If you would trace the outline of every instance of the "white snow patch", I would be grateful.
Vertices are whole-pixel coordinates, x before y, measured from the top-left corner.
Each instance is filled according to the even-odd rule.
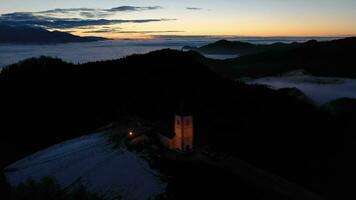
[[[165,191],[166,185],[159,178],[159,173],[151,169],[146,161],[137,154],[123,150],[121,151],[112,149],[112,144],[109,143],[103,134],[99,133],[67,141],[31,155],[8,166],[7,168],[15,170],[6,174],[9,181],[12,185],[17,185],[30,179],[39,180],[44,177],[49,176],[55,178],[62,187],[66,187],[78,180],[91,191],[107,195],[114,198],[117,194],[128,200],[140,200],[149,198],[157,195]]]

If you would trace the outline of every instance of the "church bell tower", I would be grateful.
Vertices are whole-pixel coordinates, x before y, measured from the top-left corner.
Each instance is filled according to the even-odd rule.
[[[176,149],[184,151],[191,151],[193,148],[193,117],[192,115],[188,115],[176,114],[175,117],[175,133],[176,135],[174,140],[174,144],[173,144],[175,148]]]

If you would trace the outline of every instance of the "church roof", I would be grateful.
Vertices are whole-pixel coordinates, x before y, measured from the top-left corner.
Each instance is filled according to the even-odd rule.
[[[174,124],[174,115],[170,116],[161,121],[157,122],[158,131],[159,133],[160,134],[168,138],[173,139],[175,137]]]
[[[174,131],[169,131],[171,132],[161,132],[160,134],[170,139],[173,139],[174,138],[176,134],[175,135]]]
[[[173,139],[175,136],[175,115],[183,116],[189,116],[193,114],[193,104],[190,102],[192,101],[182,100],[178,100],[178,104],[177,102],[174,111],[174,113],[171,113],[157,122],[157,124],[159,128],[159,133],[164,136],[168,138]]]

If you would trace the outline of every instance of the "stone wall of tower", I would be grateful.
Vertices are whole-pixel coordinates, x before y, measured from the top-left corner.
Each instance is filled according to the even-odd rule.
[[[175,136],[173,140],[173,145],[171,145],[175,148],[174,149],[182,150],[183,148],[182,142],[183,136],[183,131],[182,122],[183,118],[180,116],[176,115],[175,118]]]
[[[193,117],[191,116],[181,117],[183,116],[176,115],[175,118],[175,136],[173,140],[172,145],[175,149],[187,151],[188,150],[192,150],[193,146]]]
[[[183,130],[183,149],[186,151],[192,150],[193,146],[193,117],[191,116],[186,116],[188,117],[183,117],[183,126],[182,124]]]

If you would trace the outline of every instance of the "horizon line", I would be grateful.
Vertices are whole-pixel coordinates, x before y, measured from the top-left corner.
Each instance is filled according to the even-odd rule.
[[[209,38],[214,39],[212,38],[223,39],[234,39],[243,38],[241,39],[248,38],[262,38],[260,39],[267,38],[265,39],[274,38],[303,38],[343,38],[356,37],[356,34],[352,34],[332,35],[322,35],[318,36],[314,35],[310,36],[311,35],[300,36],[296,36],[294,35],[290,36],[284,35],[278,36],[256,36],[250,35],[252,36],[244,35],[206,35],[202,34],[204,35],[145,35],[145,37],[120,37],[114,38],[106,37],[107,39],[116,40],[146,40],[170,38]]]

